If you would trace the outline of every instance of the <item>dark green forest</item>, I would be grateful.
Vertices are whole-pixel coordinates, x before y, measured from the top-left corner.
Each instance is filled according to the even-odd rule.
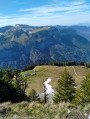
[[[13,71],[12,70],[8,68],[9,69],[2,69],[0,72],[0,102],[4,102],[8,101],[15,102],[19,102],[24,100],[28,97],[25,95],[26,81],[20,74],[20,70],[17,70],[17,69]]]

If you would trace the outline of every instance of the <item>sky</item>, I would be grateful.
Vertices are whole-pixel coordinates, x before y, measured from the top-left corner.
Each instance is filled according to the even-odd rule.
[[[75,25],[86,24],[90,24],[90,0],[1,0],[0,3],[0,27],[8,25],[23,24],[25,24],[33,26],[37,26],[54,25]]]

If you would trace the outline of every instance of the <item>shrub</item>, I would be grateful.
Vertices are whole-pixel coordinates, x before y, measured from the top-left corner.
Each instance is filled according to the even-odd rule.
[[[29,94],[29,96],[30,102],[38,100],[37,99],[37,94],[35,90],[33,89],[32,89]]]

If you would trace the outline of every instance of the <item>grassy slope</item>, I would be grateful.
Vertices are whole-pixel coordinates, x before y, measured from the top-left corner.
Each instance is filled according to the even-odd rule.
[[[67,67],[69,66],[63,67],[65,66],[61,67],[53,66],[48,66],[44,65],[46,66],[39,66],[35,67],[35,68],[34,70],[30,70],[28,71],[22,72],[22,75],[24,75],[28,73],[33,73],[35,69],[37,71],[36,74],[38,75],[32,76],[27,77],[27,81],[28,85],[27,91],[26,89],[27,94],[29,93],[31,89],[34,89],[39,93],[43,92],[43,80],[44,82],[47,78],[51,78],[52,80],[50,84],[51,84],[54,90],[57,86],[57,82],[60,77],[60,76],[66,67],[75,80],[77,84],[78,89],[79,88],[81,83],[84,78],[85,78],[86,74],[90,73],[90,68],[87,68],[83,66],[71,66]]]
[[[77,107],[70,105],[72,104],[62,102],[58,104],[51,104],[53,105],[46,103],[48,104],[43,105],[45,104],[40,104],[36,102],[28,103],[30,102],[25,102],[17,103],[13,104],[9,102],[5,102],[7,103],[0,104],[0,107],[5,107],[6,111],[7,109],[6,113],[8,114],[0,114],[0,118],[1,117],[0,119],[67,119],[65,118],[68,117],[68,119],[88,119],[88,117],[90,113],[90,104],[85,106],[86,107],[80,107],[82,106],[75,108]],[[87,113],[87,114],[86,118],[85,115],[83,114]],[[8,118],[5,118],[6,117]]]

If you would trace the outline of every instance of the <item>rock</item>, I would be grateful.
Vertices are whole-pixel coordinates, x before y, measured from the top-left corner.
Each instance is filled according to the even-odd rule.
[[[4,118],[0,116],[0,119],[4,119]]]
[[[18,119],[19,117],[16,113],[14,116],[13,114],[13,119]]]
[[[90,119],[90,115],[89,114],[88,119]]]
[[[0,114],[6,116],[4,115],[8,114],[9,110],[10,112],[11,110],[10,106],[9,108],[2,106],[0,108]]]
[[[5,114],[7,109],[4,107],[0,107],[0,114]]]

